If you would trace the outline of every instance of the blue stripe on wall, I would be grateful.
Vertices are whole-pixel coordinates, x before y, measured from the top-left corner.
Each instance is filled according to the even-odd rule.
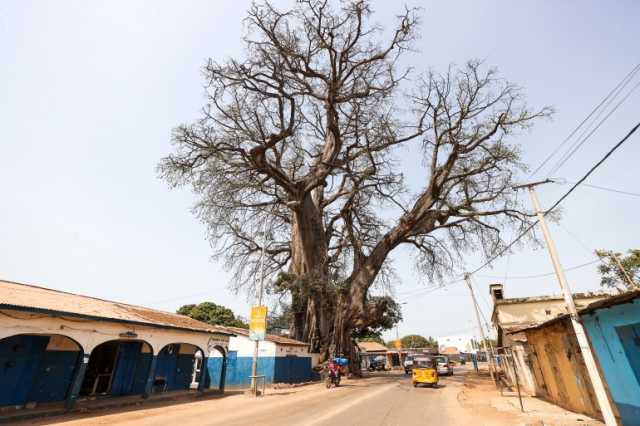
[[[286,357],[275,357],[274,382],[277,383],[299,383],[312,380],[311,358],[309,357],[286,356]]]
[[[227,368],[225,380],[225,388],[242,388],[250,386],[250,378],[252,367],[252,357],[231,357],[233,351],[230,351],[227,363]],[[223,357],[213,357],[208,359],[208,363],[207,368],[209,373],[211,388],[218,388],[222,366]],[[259,357],[258,362],[257,375],[264,375],[267,384],[273,383],[274,369],[274,357]]]
[[[311,357],[304,357],[289,356],[287,357],[258,357],[258,375],[264,375],[267,384],[280,383],[298,383],[313,380],[315,376],[311,368]],[[230,351],[228,355],[225,383],[226,388],[248,388],[250,385],[250,379],[252,363],[252,357],[237,357],[237,351]],[[212,357],[208,359],[207,368],[210,380],[210,384],[211,388],[217,388],[220,380],[220,375],[223,359],[222,357]]]

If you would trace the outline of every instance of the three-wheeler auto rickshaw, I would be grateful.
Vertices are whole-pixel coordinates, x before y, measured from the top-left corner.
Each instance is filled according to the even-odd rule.
[[[413,361],[412,374],[412,379],[414,387],[416,387],[420,384],[431,386],[437,386],[438,382],[438,377],[436,361],[433,357],[415,357]]]

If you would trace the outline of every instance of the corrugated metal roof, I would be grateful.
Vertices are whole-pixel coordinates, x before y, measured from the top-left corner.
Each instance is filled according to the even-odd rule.
[[[371,341],[362,341],[357,344],[361,351],[368,352],[387,352],[388,348],[381,344],[377,342]]]
[[[212,332],[232,335],[234,333],[224,330],[223,328],[198,321],[186,316],[138,306],[95,298],[36,286],[8,281],[0,280],[0,308],[28,311],[36,311],[61,315],[65,314],[100,320],[134,323],[167,328],[183,329],[202,332]]]
[[[579,314],[590,314],[596,310],[610,307],[619,304],[632,302],[635,298],[640,298],[640,290],[634,290],[610,297],[606,299],[600,300],[592,303],[583,309],[579,311]]]
[[[266,335],[266,340],[273,342],[277,344],[293,346],[309,346],[309,343],[307,343],[286,337],[269,334]],[[248,336],[250,331],[247,329],[236,327],[223,327],[228,330],[234,334]]]
[[[611,307],[619,304],[631,302],[637,298],[640,298],[640,290],[634,290],[593,302],[582,309],[578,309],[578,315],[583,315],[590,314],[597,310]],[[542,328],[563,320],[571,316],[568,314],[563,314],[542,323],[529,325],[520,327],[513,327],[510,331],[506,331],[506,334],[512,334],[524,331]]]

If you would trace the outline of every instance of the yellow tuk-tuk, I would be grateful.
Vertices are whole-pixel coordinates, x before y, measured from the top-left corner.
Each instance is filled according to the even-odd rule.
[[[438,379],[437,366],[435,360],[431,357],[416,357],[413,362],[412,379],[414,387],[416,387],[420,384],[425,384],[429,386],[436,386],[438,383]]]

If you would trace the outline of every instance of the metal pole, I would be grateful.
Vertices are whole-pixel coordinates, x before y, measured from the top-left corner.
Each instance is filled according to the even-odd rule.
[[[514,374],[516,385],[521,410],[524,414],[524,411],[520,388],[516,362],[513,350],[509,347],[509,353],[507,357],[511,359],[512,367],[514,371]]]
[[[617,254],[613,253],[612,252],[611,256],[622,273],[625,278],[631,289],[637,286],[633,280],[631,278],[626,270],[623,266],[618,257]]]
[[[260,262],[260,273],[259,288],[257,296],[257,306],[262,306],[264,287],[264,261],[266,245],[267,218],[265,218],[263,226],[263,241]],[[252,369],[251,388],[255,396],[258,396],[257,375],[257,366],[259,351],[259,341],[255,340],[254,352],[252,362]]]
[[[481,335],[482,341],[483,346],[489,362],[489,370],[492,380],[496,381],[496,378],[494,377],[493,360],[493,356],[488,352],[486,338],[482,324],[480,318],[478,305],[473,290],[471,283],[470,276],[467,272],[464,277],[467,284],[469,288],[474,306],[476,318]]]
[[[550,255],[565,301],[567,309],[571,318],[571,322],[593,387],[601,411],[604,419],[607,426],[616,426],[617,422],[606,391],[604,383],[599,373],[596,362],[590,347],[587,335],[581,322],[567,281],[559,260],[556,247],[547,225],[544,214],[541,210],[539,201],[533,184],[528,187],[538,220],[542,229],[543,233]]]

